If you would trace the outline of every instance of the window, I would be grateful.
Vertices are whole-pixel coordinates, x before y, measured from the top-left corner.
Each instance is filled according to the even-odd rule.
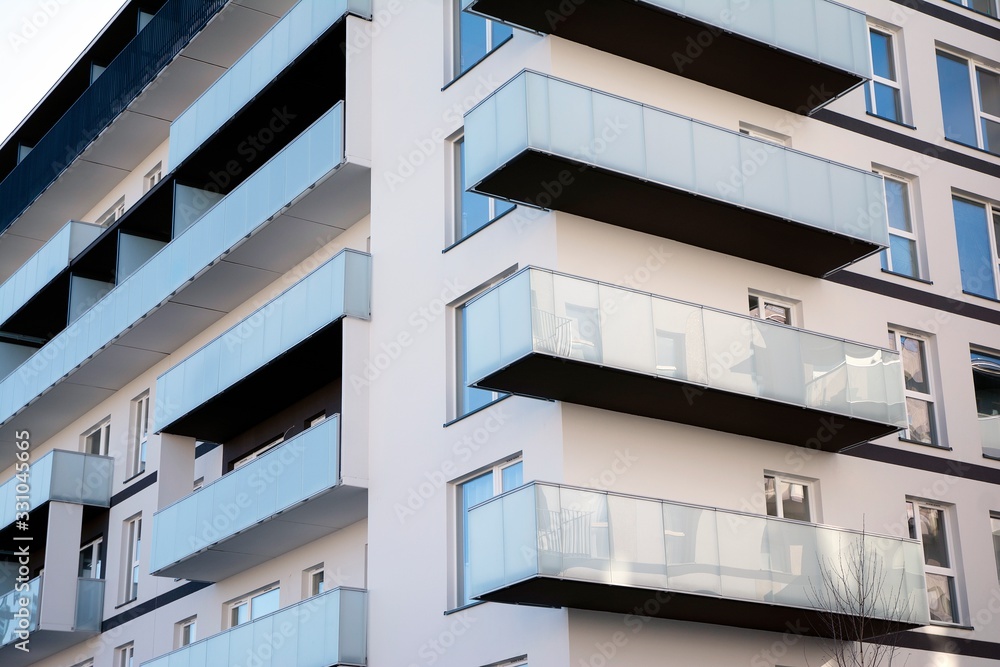
[[[1000,513],[992,513],[990,519],[992,532],[994,553],[997,569],[998,580],[1000,580]]]
[[[131,642],[115,649],[114,667],[134,667],[134,644]]]
[[[147,192],[153,188],[162,178],[162,163],[158,163],[144,176],[144,192]]]
[[[960,263],[960,270],[963,291],[971,294],[993,299],[997,299],[997,284],[1000,265],[1000,208],[994,205],[954,196],[953,206]]]
[[[959,143],[975,147],[1000,155],[1000,73],[972,60],[939,50],[937,54],[939,85],[946,138]]]
[[[279,606],[279,587],[275,585],[251,594],[228,604],[228,615],[229,627],[234,627],[278,610]]]
[[[99,455],[104,456],[108,455],[108,448],[110,440],[110,418],[107,418],[97,425],[93,427],[82,435],[84,452],[88,454]]]
[[[124,215],[125,209],[125,201],[123,196],[103,214],[97,219],[97,224],[104,226],[108,226]]]
[[[306,428],[311,428],[318,425],[326,420],[327,416],[326,412],[323,411],[306,420]]]
[[[1000,459],[1000,355],[984,353],[972,350],[971,357],[977,411],[983,455],[995,459]]]
[[[459,138],[455,143],[456,180],[457,200],[455,204],[456,210],[456,240],[461,240],[514,209],[515,205],[511,203],[467,190],[470,185],[467,181],[465,167],[466,163],[464,138]]]
[[[304,597],[310,597],[322,593],[326,590],[325,583],[325,578],[324,565],[320,564],[307,569],[303,572],[304,580]]]
[[[269,441],[257,449],[236,461],[233,465],[233,470],[239,469],[265,454],[276,447],[284,441],[284,436],[281,435]]]
[[[200,489],[204,486],[204,477],[200,477],[194,481],[192,487],[192,491],[196,491]]]
[[[972,10],[994,17],[998,17],[998,13],[997,0],[949,0],[949,2],[972,9]]]
[[[469,587],[469,563],[466,557],[469,551],[468,534],[468,512],[470,508],[496,495],[523,486],[523,465],[519,456],[493,466],[492,468],[458,484],[459,527],[459,554],[458,561],[461,570],[458,577],[459,589],[459,606],[463,606],[472,602],[468,595]]]
[[[749,313],[752,317],[771,321],[789,325],[793,325],[794,304],[764,296],[751,293],[749,296]]]
[[[483,17],[461,10],[462,0],[455,0],[457,16],[456,20],[457,34],[455,42],[456,46],[454,75],[457,77],[470,69],[491,52],[513,36],[512,28]]]
[[[916,231],[914,227],[910,198],[909,182],[883,174],[889,224],[889,248],[881,252],[881,265],[883,270],[893,273],[919,279],[921,273]]]
[[[869,28],[873,78],[865,84],[866,105],[868,113],[899,123],[903,123],[902,99],[898,63],[894,35],[886,31]]]
[[[926,340],[911,334],[889,329],[889,348],[900,352],[904,377],[904,389],[908,426],[903,436],[906,440],[932,445],[937,444],[932,383],[930,376],[927,351],[928,345]]]
[[[175,648],[180,648],[193,643],[197,640],[196,624],[197,616],[178,622],[175,626]]]
[[[793,478],[777,474],[765,473],[764,480],[766,515],[807,522],[812,521],[813,513],[811,509],[812,499],[811,482],[803,479]]]
[[[132,401],[130,411],[129,453],[127,463],[130,477],[140,474],[145,471],[149,430],[149,413],[150,399],[149,392],[147,391]]]
[[[101,579],[103,574],[103,564],[101,558],[101,550],[103,542],[103,538],[99,538],[81,547],[79,557],[78,578]]]
[[[122,596],[122,603],[137,599],[138,593],[139,578],[140,568],[141,534],[142,520],[140,514],[125,521],[123,531],[123,540],[124,550],[122,562],[122,575],[121,579],[123,583]]]
[[[931,621],[945,623],[959,623],[957,599],[955,572],[950,542],[951,538],[948,527],[948,507],[912,500],[907,500],[907,510],[910,538],[919,540],[922,544],[924,552],[926,585]]]
[[[457,396],[457,413],[456,418],[463,416],[481,408],[501,398],[506,395],[494,391],[468,386],[467,382],[472,378],[467,378],[467,370],[469,362],[469,346],[465,333],[468,329],[466,308],[463,304],[457,311],[457,323],[458,327],[457,338],[460,348],[458,355],[457,373],[458,377],[457,382],[458,387]]]

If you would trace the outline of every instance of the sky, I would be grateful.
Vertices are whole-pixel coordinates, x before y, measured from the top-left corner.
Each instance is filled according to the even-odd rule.
[[[128,0],[0,0],[0,92],[0,140],[5,139],[71,65],[97,34]]]

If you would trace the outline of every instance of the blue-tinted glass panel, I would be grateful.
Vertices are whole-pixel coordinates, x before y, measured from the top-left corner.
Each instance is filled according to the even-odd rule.
[[[896,79],[894,67],[891,36],[874,31],[870,31],[870,37],[873,67],[873,73],[882,78],[895,81]]]
[[[866,109],[868,113],[875,113],[871,91],[871,84],[869,83],[864,86]]]
[[[501,44],[507,39],[511,37],[513,33],[513,28],[504,24],[493,22],[492,23],[491,49],[494,49]]]
[[[982,129],[984,145],[983,148],[988,151],[995,154],[1000,155],[1000,123],[995,122],[985,118],[982,118]]]
[[[460,72],[464,72],[474,65],[488,53],[488,42],[489,20],[467,12],[461,11],[460,16]]]
[[[885,178],[885,186],[889,223],[891,227],[902,231],[911,232],[912,228],[910,219],[907,187],[906,183]]]
[[[502,491],[507,492],[523,485],[523,462],[519,462],[507,467],[502,470]]]
[[[892,272],[914,277],[917,277],[917,270],[918,264],[916,254],[916,246],[913,240],[890,234],[890,251],[892,254]]]
[[[465,604],[471,601],[469,597],[470,584],[469,549],[469,539],[468,520],[470,508],[494,496],[494,486],[493,473],[489,472],[467,482],[462,485],[462,527],[463,541],[462,545],[463,555],[463,580],[464,584],[462,598],[462,603]]]
[[[890,86],[875,81],[874,85],[877,110],[877,115],[883,118],[897,122],[901,122],[901,110],[900,95],[898,90]]]
[[[945,129],[945,135],[948,139],[972,146],[977,146],[976,121],[968,64],[964,59],[938,52],[937,59],[939,86]]]
[[[466,152],[464,140],[459,142],[460,181],[461,191],[461,217],[459,233],[459,238],[464,238],[483,227],[494,219],[514,208],[514,204],[501,200],[495,200],[490,197],[476,193],[467,191],[468,185],[466,173]]]
[[[467,414],[488,404],[494,400],[494,392],[462,384],[462,392],[459,410],[459,415]],[[460,382],[464,384],[465,370],[468,366],[468,348],[465,337],[468,330],[466,308],[461,308],[461,359],[462,367],[458,375]]]
[[[994,277],[993,261],[987,224],[986,206],[954,197],[953,203],[963,291],[990,298],[996,298],[997,293]]]

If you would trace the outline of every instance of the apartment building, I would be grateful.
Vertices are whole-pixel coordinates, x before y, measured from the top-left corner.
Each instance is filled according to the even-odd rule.
[[[73,667],[574,666],[835,666],[838,649],[894,646],[899,665],[980,667],[1000,661],[1000,27],[995,0],[356,0],[129,0],[0,148],[0,664]]]

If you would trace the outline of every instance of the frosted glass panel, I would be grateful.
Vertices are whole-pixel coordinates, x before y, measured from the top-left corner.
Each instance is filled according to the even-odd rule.
[[[28,498],[32,510],[49,501],[55,501],[104,507],[110,506],[114,458],[61,450],[54,450],[31,464],[29,471]],[[9,525],[16,519],[17,496],[23,495],[25,488],[18,476],[13,476],[0,486],[0,529]]]

